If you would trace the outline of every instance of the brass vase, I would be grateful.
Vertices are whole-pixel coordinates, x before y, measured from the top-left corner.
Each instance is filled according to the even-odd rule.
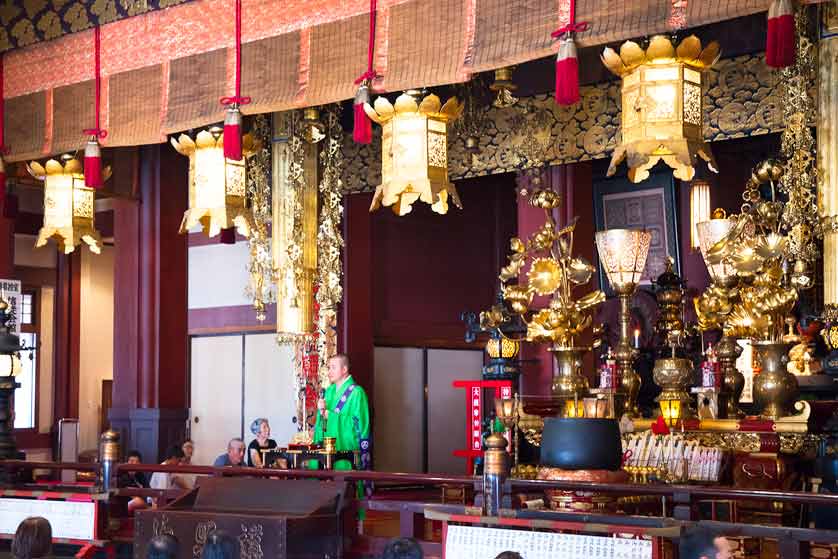
[[[788,352],[792,344],[782,342],[758,341],[752,343],[761,371],[754,379],[753,388],[754,402],[761,415],[766,418],[775,420],[792,414],[794,403],[799,391],[797,379],[787,371]]]
[[[745,384],[745,380],[744,376],[736,367],[736,361],[743,350],[732,336],[724,336],[719,342],[716,347],[717,355],[719,359],[721,370],[723,377],[723,391],[727,396],[727,400],[726,417],[732,419],[738,417],[743,417],[744,413],[739,408],[739,403]]]
[[[552,396],[566,400],[575,399],[581,400],[586,395],[589,388],[588,380],[581,373],[583,357],[591,348],[588,347],[552,347],[549,351],[553,354],[556,364],[552,385]]]

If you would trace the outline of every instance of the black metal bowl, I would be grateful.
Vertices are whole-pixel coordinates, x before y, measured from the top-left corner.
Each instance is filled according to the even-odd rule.
[[[545,420],[541,448],[541,465],[570,470],[617,470],[621,469],[622,447],[618,421],[614,419],[580,418],[549,418]]]

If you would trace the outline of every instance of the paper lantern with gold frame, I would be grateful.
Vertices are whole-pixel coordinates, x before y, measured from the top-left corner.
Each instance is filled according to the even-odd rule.
[[[242,138],[242,160],[236,161],[225,158],[223,150],[223,128],[213,127],[198,133],[194,140],[186,134],[182,134],[176,139],[171,137],[171,144],[181,154],[189,158],[189,209],[185,212],[179,231],[182,235],[200,224],[204,233],[210,238],[220,234],[221,230],[235,227],[238,233],[246,237],[250,235],[252,215],[246,204],[246,160],[260,149],[260,142],[247,133]]]
[[[378,209],[381,205],[389,207],[399,216],[409,213],[417,200],[430,204],[433,211],[440,214],[447,214],[449,198],[458,208],[462,207],[455,186],[448,180],[447,157],[447,124],[462,115],[463,107],[454,96],[443,105],[435,94],[428,95],[419,101],[419,91],[411,90],[399,96],[393,106],[385,97],[377,97],[373,107],[365,103],[365,111],[370,119],[382,126],[382,182],[376,189],[370,212]]]
[[[612,176],[623,159],[627,159],[629,179],[636,184],[648,178],[650,169],[661,159],[673,169],[675,178],[686,181],[692,180],[697,157],[704,159],[712,171],[717,172],[713,155],[703,136],[703,72],[714,65],[720,55],[720,46],[715,40],[702,49],[701,41],[695,36],[686,37],[676,48],[668,37],[659,35],[653,37],[645,50],[633,41],[627,41],[620,48],[619,54],[609,47],[602,52],[602,61],[609,70],[622,78],[622,105],[621,142],[614,152],[607,174]]]
[[[83,242],[87,245],[90,251],[96,254],[101,254],[101,237],[95,226],[95,190],[85,186],[82,162],[69,155],[65,155],[60,160],[50,159],[43,166],[35,161],[29,163],[26,168],[35,179],[44,181],[44,212],[43,225],[39,232],[35,247],[39,248],[45,246],[50,239],[55,239],[59,250],[65,254],[70,254]],[[103,182],[111,176],[110,166],[102,170]]]

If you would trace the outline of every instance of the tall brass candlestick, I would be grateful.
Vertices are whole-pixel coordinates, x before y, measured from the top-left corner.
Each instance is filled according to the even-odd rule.
[[[614,351],[620,377],[620,386],[626,397],[625,412],[635,416],[638,412],[637,397],[641,383],[640,378],[634,370],[633,366],[636,350],[632,348],[630,335],[631,301],[644,270],[652,234],[644,230],[624,229],[613,229],[596,232],[596,242],[600,260],[611,284],[620,299],[620,340]]]

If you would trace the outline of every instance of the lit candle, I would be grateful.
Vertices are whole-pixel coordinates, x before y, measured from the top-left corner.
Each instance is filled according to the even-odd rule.
[[[639,349],[640,347],[640,331],[637,327],[634,331],[634,348]]]

